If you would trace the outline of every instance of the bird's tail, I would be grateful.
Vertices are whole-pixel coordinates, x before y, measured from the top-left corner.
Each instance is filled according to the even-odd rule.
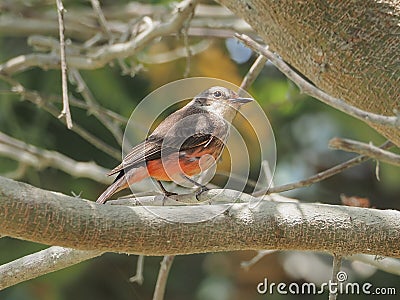
[[[97,203],[102,204],[106,202],[112,195],[119,191],[123,189],[127,186],[127,182],[126,181],[125,176],[121,176],[123,177],[118,178],[101,194],[96,201]]]

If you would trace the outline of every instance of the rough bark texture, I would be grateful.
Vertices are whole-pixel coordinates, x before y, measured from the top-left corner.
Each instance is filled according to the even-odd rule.
[[[400,0],[315,1],[265,0],[217,0],[235,14],[247,21],[269,46],[309,79],[317,86],[330,94],[364,110],[385,115],[394,115],[393,109],[399,109],[400,103]],[[400,146],[400,136],[398,128],[370,125],[399,146]]]
[[[291,202],[263,201],[252,209],[248,203],[231,204],[230,210],[207,221],[192,224],[193,215],[204,214],[205,218],[209,214],[213,215],[221,205],[171,206],[152,207],[150,212],[148,208],[139,206],[134,207],[103,205],[53,192],[46,191],[21,183],[0,177],[0,234],[51,245],[55,245],[84,250],[108,251],[150,255],[167,255],[253,249],[281,249],[325,251],[347,255],[361,253],[400,257],[400,212],[396,211]],[[175,218],[178,222],[169,222],[157,216],[161,212]],[[247,200],[250,196],[244,195]]]

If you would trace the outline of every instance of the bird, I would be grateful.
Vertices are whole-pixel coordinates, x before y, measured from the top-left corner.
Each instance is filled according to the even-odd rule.
[[[104,204],[111,196],[120,191],[129,187],[134,183],[150,177],[156,180],[165,196],[170,196],[174,194],[165,189],[160,181],[170,181],[181,182],[188,181],[199,187],[196,197],[206,190],[205,186],[195,181],[191,177],[199,174],[210,168],[219,158],[225,146],[229,133],[230,125],[241,106],[254,100],[253,98],[240,97],[235,91],[224,87],[215,86],[205,90],[196,96],[187,104],[164,119],[144,141],[133,147],[129,153],[123,158],[122,163],[109,172],[109,176],[117,174],[114,182],[97,198],[96,203]]]

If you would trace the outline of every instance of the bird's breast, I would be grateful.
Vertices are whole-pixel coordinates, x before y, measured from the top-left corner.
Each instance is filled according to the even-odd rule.
[[[147,169],[150,176],[158,180],[167,181],[171,181],[175,180],[183,175],[190,176],[196,175],[206,170],[216,163],[224,147],[224,143],[219,139],[214,137],[210,141],[203,145],[190,149],[169,154],[161,159],[148,161],[147,164]]]

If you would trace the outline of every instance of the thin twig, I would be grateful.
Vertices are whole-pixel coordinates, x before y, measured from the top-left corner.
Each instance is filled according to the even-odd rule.
[[[67,66],[66,57],[65,44],[64,31],[65,33],[64,22],[64,16],[65,10],[62,3],[62,0],[56,0],[57,6],[58,19],[59,27],[60,51],[61,63],[62,88],[63,108],[58,118],[65,117],[66,121],[67,128],[70,129],[73,127],[71,114],[69,104],[68,94],[67,73]]]
[[[1,174],[1,176],[16,180],[21,179],[24,175],[25,177],[26,172],[28,169],[28,164],[22,161],[18,161],[18,165],[17,166],[14,170],[4,173]],[[2,152],[1,145],[0,146],[0,153]]]
[[[188,52],[189,50],[192,57],[193,56],[205,51],[212,45],[212,40],[204,39],[199,42],[188,46],[191,49],[187,49],[184,45],[184,47],[177,47],[169,51],[158,53],[151,53],[151,54],[144,52],[138,53],[137,58],[138,61],[145,64],[161,64],[177,60],[183,58],[187,58]]]
[[[184,45],[186,52],[186,64],[185,71],[183,77],[185,78],[189,76],[191,67],[191,60],[192,54],[189,42],[188,32],[190,27],[190,23],[194,15],[194,11],[192,11],[190,15],[184,24],[184,26],[182,30]]]
[[[122,145],[123,134],[120,127],[116,123],[111,121],[104,115],[100,113],[96,107],[99,107],[93,95],[80,73],[77,69],[73,68],[70,73],[76,83],[78,92],[82,95],[84,99],[87,104],[88,109],[88,113],[95,115],[98,120],[112,133],[119,145]]]
[[[98,0],[91,0],[91,4],[94,12],[95,12],[96,15],[102,30],[105,34],[107,37],[109,41],[109,44],[112,44],[113,40],[113,37],[110,29],[107,23],[106,19],[102,10],[100,4]]]
[[[338,274],[340,271],[342,261],[342,257],[341,255],[333,254],[333,263],[332,272],[331,283],[335,284],[339,283],[338,282],[339,277]],[[332,290],[330,290],[329,296],[329,300],[335,300],[337,299],[338,289],[337,284],[336,286],[336,291]]]
[[[144,264],[144,260],[145,256],[143,255],[139,255],[137,260],[136,273],[136,274],[132,277],[128,280],[132,283],[135,282],[139,284],[140,285],[142,285],[144,280],[143,272]]]
[[[121,152],[113,147],[112,147],[79,125],[75,123],[72,130],[79,135],[86,141],[105,153],[118,160],[122,159],[121,158]],[[57,112],[56,108],[51,105],[47,104],[43,105],[40,101],[42,100],[35,97],[39,95],[33,95],[25,94],[24,98],[36,104],[40,105],[47,111],[55,117],[57,117]],[[64,123],[65,123],[64,119],[59,119]]]
[[[76,161],[58,152],[45,150],[11,137],[1,132],[0,133],[0,155],[13,159],[21,163],[24,168],[28,165],[38,169],[43,169],[49,167],[55,168],[63,171],[66,173],[76,177],[83,177],[107,184],[111,184],[112,179],[104,175],[109,172],[107,169],[100,166],[93,162],[82,162]]]
[[[26,89],[23,85],[9,76],[0,74],[0,78],[1,78],[12,86],[11,91],[19,95],[25,99],[37,105],[45,110],[55,117],[58,118],[58,109],[49,101],[48,101],[35,91],[31,91]],[[122,159],[121,158],[121,152],[118,150],[112,147],[97,137],[75,123],[71,130],[79,135],[85,140],[93,145],[100,150],[104,152],[118,160]],[[63,119],[59,119],[64,125],[66,121]]]
[[[167,255],[168,256],[164,256],[163,260],[162,260],[158,276],[156,285],[153,296],[153,300],[160,300],[164,299],[165,289],[170,269],[174,260],[175,256]]]
[[[400,155],[387,151],[381,149],[371,144],[368,144],[348,139],[333,138],[329,141],[329,145],[331,148],[338,149],[350,152],[354,152],[359,154],[364,155],[377,160],[380,161],[397,166],[400,166]]]
[[[126,125],[129,119],[125,117],[96,103],[92,103],[88,104],[79,99],[70,94],[69,99],[70,106],[80,108],[88,111],[89,114],[94,113],[107,116],[110,120],[110,122],[116,122],[122,125]],[[62,99],[59,95],[53,94],[48,94],[40,93],[36,91],[25,89],[26,92],[30,93],[34,93],[38,95],[42,99],[47,101],[51,103],[62,103]],[[6,79],[6,76],[0,74],[0,79],[2,79],[10,84],[15,86],[16,81],[10,78]],[[19,91],[12,87],[9,91],[5,90],[0,91],[0,93],[4,94],[8,93],[12,94],[19,93]]]
[[[123,43],[117,43],[96,48],[85,56],[79,55],[70,55],[68,58],[69,66],[81,69],[95,69],[100,68],[117,58],[126,58],[135,54],[144,48],[151,41],[159,37],[174,34],[181,28],[184,23],[194,10],[198,0],[184,0],[178,4],[175,10],[171,13],[170,17],[166,17],[166,22],[152,22],[151,26],[128,41]],[[0,73],[7,74],[11,74],[22,71],[33,66],[39,66],[43,68],[56,68],[60,65],[56,63],[54,55],[50,54],[33,54],[15,57],[0,66]]]
[[[96,103],[91,103],[89,104],[84,102],[77,99],[72,96],[71,98],[70,96],[70,105],[76,107],[81,108],[86,110],[90,113],[91,112],[94,114],[105,115],[111,119],[113,121],[123,125],[127,124],[128,120],[127,118],[111,110],[107,109]],[[50,100],[55,99],[58,103],[59,101],[59,97],[55,96],[49,96],[48,99]]]
[[[245,261],[241,262],[240,266],[244,269],[247,270],[261,260],[264,256],[268,255],[277,251],[278,250],[262,250],[258,251],[256,256],[255,256],[251,259],[249,261]]]
[[[260,54],[255,61],[245,76],[240,86],[240,91],[245,90],[247,90],[254,82],[264,67],[268,60],[269,59],[264,56]]]
[[[372,158],[364,155],[361,155],[354,158],[321,172],[314,175],[308,178],[292,183],[282,185],[274,187],[264,189],[253,193],[252,195],[256,197],[261,196],[265,194],[279,193],[291,190],[298,188],[305,187],[310,185],[324,180],[346,170]],[[393,146],[393,142],[387,141],[379,147],[383,149],[387,149]]]
[[[397,116],[385,116],[368,112],[353,106],[338,98],[336,98],[326,93],[310,83],[298,74],[288,65],[281,59],[266,47],[261,45],[246,35],[242,34],[235,34],[235,36],[250,48],[266,57],[284,74],[297,85],[302,92],[311,96],[339,110],[348,114],[365,122],[400,128],[400,118]]]
[[[49,14],[46,8],[36,10],[34,14],[29,14],[23,13],[26,6],[21,5],[17,5],[6,11],[3,10],[0,20],[0,29],[3,36],[29,36],[34,34],[53,35],[58,34],[58,26],[53,14]],[[169,12],[170,6],[163,4],[156,4],[140,3],[137,1],[131,1],[124,4],[114,1],[110,1],[102,10],[105,17],[110,28],[116,35],[120,35],[126,30],[128,21],[136,19],[145,15],[153,18],[159,16],[166,16]],[[203,4],[199,4],[196,11],[194,28],[206,30],[211,27],[220,28],[234,32],[252,33],[251,27],[244,21],[236,16],[230,11],[224,7],[215,4],[209,5]],[[69,8],[67,32],[75,40],[80,41],[84,41],[97,34],[102,32],[102,28],[93,26],[93,7],[84,6],[78,6]]]

